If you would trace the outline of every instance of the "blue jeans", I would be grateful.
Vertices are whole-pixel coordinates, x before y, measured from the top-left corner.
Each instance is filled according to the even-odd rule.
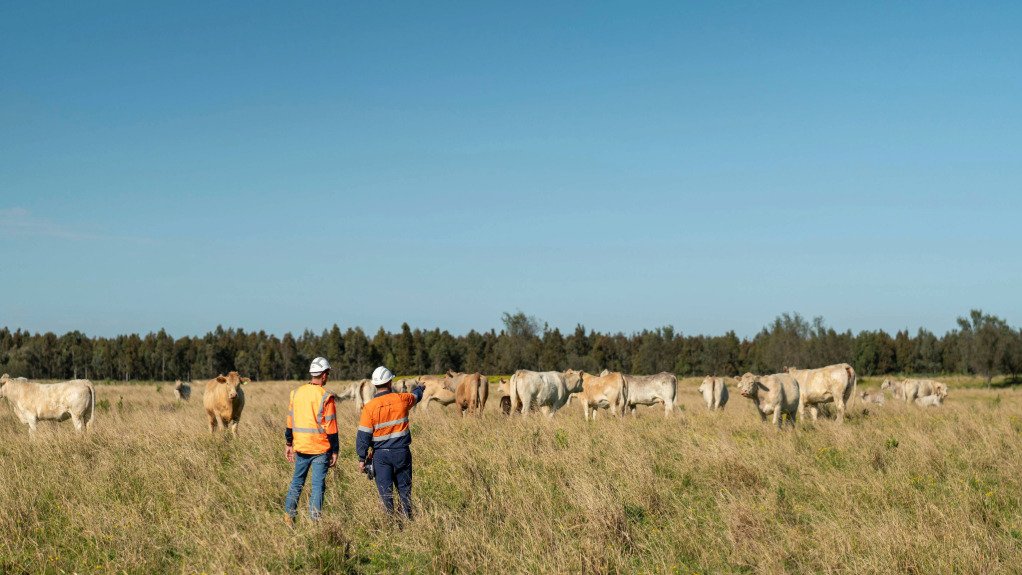
[[[394,504],[393,489],[396,485],[401,502],[404,514],[407,518],[412,519],[411,495],[412,479],[412,458],[410,449],[405,448],[397,449],[383,449],[374,451],[373,462],[375,474],[375,479],[379,494],[384,505],[388,512],[394,513]]]
[[[297,505],[310,467],[312,471],[311,488],[309,499],[309,511],[311,520],[318,520],[321,513],[324,494],[326,477],[330,456],[329,452],[316,455],[295,453],[295,465],[294,474],[286,497],[285,504],[286,513],[294,519],[297,515]]]

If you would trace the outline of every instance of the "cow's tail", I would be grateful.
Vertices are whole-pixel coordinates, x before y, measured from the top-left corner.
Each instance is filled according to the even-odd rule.
[[[522,400],[518,386],[518,371],[511,376],[508,385],[508,391],[511,404],[511,409],[510,413],[513,414],[517,411],[522,411],[524,414]]]
[[[628,395],[629,391],[627,379],[625,379],[623,375],[621,375],[622,383],[621,397],[620,400],[621,402],[620,415],[624,416],[628,409]]]
[[[88,384],[88,388],[90,392],[90,410],[89,417],[85,424],[85,429],[91,432],[96,415],[96,411],[95,407],[96,403],[96,393],[94,385],[90,382]]]
[[[845,363],[845,370],[848,377],[851,389],[851,393],[850,397],[846,401],[846,408],[849,408],[856,397],[857,377],[853,367]]]

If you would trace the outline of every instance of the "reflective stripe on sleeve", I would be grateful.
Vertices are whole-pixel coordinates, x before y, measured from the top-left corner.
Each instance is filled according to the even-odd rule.
[[[358,426],[358,431],[362,431],[364,432],[371,433],[373,430],[371,428],[363,426],[359,425],[361,426]]]

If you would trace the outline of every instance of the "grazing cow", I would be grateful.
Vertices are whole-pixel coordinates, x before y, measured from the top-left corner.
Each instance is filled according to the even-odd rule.
[[[891,390],[895,398],[902,399],[907,404],[918,398],[934,395],[939,396],[942,401],[947,395],[947,386],[943,383],[932,380],[924,379],[905,379],[901,381],[893,381],[889,379],[885,379],[880,388],[886,390]]]
[[[395,379],[392,383],[392,390],[399,393],[410,393],[413,388],[419,386],[420,382],[418,378],[402,378],[400,379]]]
[[[698,390],[702,396],[709,410],[713,411],[718,409],[723,410],[729,398],[728,389],[726,383],[726,378],[713,376],[707,376],[699,387]]]
[[[430,401],[436,401],[445,407],[456,402],[456,389],[454,380],[446,375],[441,376],[425,375],[418,378],[421,384],[425,386],[422,399],[419,403],[424,411],[428,410]]]
[[[368,402],[372,400],[376,390],[372,383],[371,379],[361,379],[351,384],[349,392],[354,400],[354,405],[356,413],[361,414],[363,408]]]
[[[817,405],[833,402],[837,410],[837,423],[843,423],[845,411],[854,392],[857,378],[854,370],[849,364],[843,363],[827,366],[822,368],[801,370],[794,368],[787,368],[788,373],[797,381],[800,393],[798,411],[801,420],[804,416],[805,407],[809,405],[812,418],[815,422],[818,414]]]
[[[211,434],[215,433],[218,427],[230,432],[237,437],[239,420],[245,404],[244,392],[242,386],[251,381],[246,377],[240,377],[237,371],[231,371],[227,376],[219,375],[206,383],[203,401]]]
[[[915,398],[915,404],[920,407],[938,407],[942,406],[943,400],[938,394],[933,394]]]
[[[508,392],[511,403],[511,411],[520,411],[523,415],[527,414],[533,409],[538,407],[542,413],[551,417],[562,407],[566,404],[570,393],[582,392],[582,380],[581,373],[570,369],[564,372],[551,371],[547,372],[537,372],[526,370],[518,370],[512,375],[508,385]]]
[[[191,385],[180,380],[176,380],[175,385],[173,389],[175,398],[180,401],[182,400],[186,401],[190,399],[191,391]]]
[[[904,399],[904,386],[902,382],[889,379],[885,379],[880,386],[881,392],[890,391],[894,399]]]
[[[95,411],[95,390],[93,384],[88,379],[79,379],[53,384],[41,384],[30,382],[24,378],[11,379],[7,373],[0,376],[0,398],[5,398],[11,403],[18,418],[29,427],[30,436],[36,431],[37,420],[65,421],[70,417],[77,431],[82,432],[92,427]]]
[[[868,404],[873,404],[881,406],[885,404],[885,395],[881,392],[876,392],[862,391],[860,394],[860,398],[863,403]]]
[[[615,417],[623,415],[628,402],[629,389],[622,374],[618,372],[609,372],[605,375],[597,376],[580,371],[582,380],[582,391],[578,395],[583,407],[584,416],[587,422],[592,414],[592,420],[596,419],[597,409],[608,409]]]
[[[481,415],[488,396],[488,380],[481,373],[463,373],[448,371],[444,385],[448,389],[454,386],[456,401],[463,415],[467,412],[471,414],[478,411]]]
[[[677,379],[675,375],[667,372],[662,372],[654,375],[633,375],[623,374],[627,390],[627,405],[632,416],[636,416],[637,405],[649,405],[662,404],[665,417],[669,417],[673,412],[677,391]],[[604,376],[610,374],[609,370],[605,369],[599,375]]]
[[[772,414],[774,423],[780,430],[782,413],[788,415],[788,422],[794,426],[795,417],[799,406],[799,383],[789,373],[783,373],[761,376],[746,372],[736,383],[741,395],[753,401],[760,415],[762,421],[766,421],[766,416]]]

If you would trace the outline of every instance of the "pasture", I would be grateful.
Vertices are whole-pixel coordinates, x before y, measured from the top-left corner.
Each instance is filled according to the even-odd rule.
[[[1022,393],[1011,389],[963,388],[964,379],[951,379],[951,396],[943,408],[924,410],[893,401],[865,413],[856,398],[844,427],[824,420],[809,428],[780,432],[760,422],[750,402],[733,391],[725,412],[708,413],[695,390],[701,379],[679,379],[680,411],[666,421],[656,408],[640,408],[638,419],[584,421],[577,402],[553,418],[504,418],[493,391],[483,417],[462,419],[451,406],[413,413],[414,495],[418,519],[402,528],[382,514],[374,486],[358,471],[353,449],[356,418],[351,402],[340,403],[341,452],[338,466],[329,474],[323,522],[310,525],[303,496],[297,530],[284,527],[282,501],[292,469],[283,456],[283,426],[290,382],[250,383],[238,439],[208,435],[199,387],[189,402],[177,403],[168,384],[97,385],[99,405],[94,431],[78,437],[69,423],[43,423],[34,441],[6,404],[0,412],[0,573],[278,573],[456,573],[1017,573],[1022,560]],[[859,389],[876,389],[880,379],[862,378]]]

